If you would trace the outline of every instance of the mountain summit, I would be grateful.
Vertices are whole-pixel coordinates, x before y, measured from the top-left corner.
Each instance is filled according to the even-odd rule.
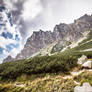
[[[55,53],[58,49],[60,51],[72,42],[76,42],[81,38],[83,37],[83,33],[87,31],[92,29],[92,15],[89,15],[85,14],[85,15],[76,20],[73,21],[75,22],[70,24],[60,23],[60,24],[55,26],[53,30],[53,32],[49,31],[44,31],[40,30],[37,32],[33,32],[32,36],[28,38],[23,50],[17,55],[15,59],[9,57],[7,57],[4,61],[4,62],[9,61],[16,60],[17,58],[17,60],[20,59],[30,58],[31,56],[45,48],[51,44],[55,42],[56,43],[52,48],[54,51]],[[8,59],[10,58],[11,59],[10,60]]]

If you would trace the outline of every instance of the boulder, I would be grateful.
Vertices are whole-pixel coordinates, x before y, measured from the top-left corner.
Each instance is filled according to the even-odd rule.
[[[85,68],[91,69],[92,67],[92,61],[89,60],[83,64],[82,67]]]
[[[78,62],[77,63],[81,65],[85,63],[88,59],[87,60],[87,56],[83,55],[79,58],[78,57]]]
[[[89,83],[84,83],[83,86],[79,87],[81,86],[77,86],[74,88],[74,92],[92,92],[92,85],[91,87]]]

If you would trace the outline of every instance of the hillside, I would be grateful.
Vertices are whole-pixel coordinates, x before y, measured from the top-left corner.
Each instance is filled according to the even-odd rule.
[[[18,79],[14,80],[0,80],[0,92],[31,92],[29,91],[34,92],[51,92],[55,91],[64,92],[70,91],[68,92],[74,92],[75,85],[76,86],[77,86],[81,85],[86,82],[90,83],[91,87],[92,85],[92,70],[88,70],[87,72],[87,70],[79,71],[80,68],[76,67],[72,69],[70,73],[66,73],[66,74],[60,72],[58,73],[49,73],[35,74],[27,75],[23,74],[20,76],[16,78]]]
[[[78,60],[82,55],[86,55],[88,59],[88,60],[92,60],[92,30],[89,29],[92,29],[90,20],[91,16],[86,15],[82,17],[75,21],[75,22],[76,23],[67,25],[65,24],[61,24],[56,26],[53,32],[47,31],[45,32],[41,30],[38,32],[34,32],[32,36],[27,40],[27,42],[24,47],[23,51],[16,57],[18,60],[15,59],[10,56],[9,55],[1,65],[0,63],[0,92],[74,92],[74,88],[78,85],[79,86],[86,82],[88,82],[92,87],[92,69],[82,70],[82,68],[81,66],[77,64]],[[78,28],[81,24],[80,30],[77,30],[76,28],[77,26]],[[69,28],[71,28],[74,27],[75,29],[70,30]],[[10,62],[5,62],[8,60]],[[86,23],[83,22],[87,21],[86,22]],[[33,50],[34,52],[31,51]],[[89,26],[90,24],[90,28]],[[53,37],[54,35],[54,39]]]
[[[92,13],[92,0],[69,0],[16,0],[0,0],[0,92],[92,92]]]
[[[61,71],[62,72],[66,72],[70,71],[70,69],[76,66],[77,66],[77,59],[83,55],[86,55],[88,58],[92,58],[92,40],[91,42],[92,38],[92,31],[89,31],[89,32],[85,39],[79,43],[78,44],[76,47],[72,48],[70,48],[71,46],[70,44],[69,46],[66,50],[59,53],[53,54],[55,55],[47,56],[49,55],[43,56],[36,56],[28,59],[13,61],[15,62],[10,61],[12,62],[7,62],[0,64],[0,76],[3,78],[15,78],[21,75],[22,74],[35,74],[42,73],[57,72]]]
[[[92,28],[92,16],[85,14],[84,16],[80,17],[80,18],[75,20],[74,23],[70,24],[61,23],[57,25],[54,27],[52,32],[50,31],[45,31],[41,30],[36,32],[33,32],[32,36],[28,38],[28,39],[25,45],[23,50],[22,50],[20,54],[18,54],[15,60],[18,59],[22,59],[29,58],[36,53],[45,48],[49,48],[47,47],[54,43],[57,43],[53,45],[52,48],[54,50],[54,53],[58,51],[60,51],[64,48],[69,45],[73,42],[75,42],[75,43],[85,35],[82,34],[88,31],[86,30],[91,30]],[[53,52],[53,51],[51,52],[52,54]]]
[[[69,91],[70,92],[74,92],[74,88],[76,85],[80,85],[84,83],[85,82],[89,82],[92,86],[92,71],[84,71],[80,73],[77,75],[72,75],[74,71],[75,72],[77,73],[77,72],[81,71],[80,68],[81,70],[80,66],[77,65],[77,61],[80,56],[85,55],[90,59],[92,59],[92,52],[91,47],[92,49],[91,42],[92,36],[92,31],[88,31],[90,32],[86,35],[85,39],[78,43],[76,47],[71,48],[71,45],[69,45],[69,46],[66,50],[56,54],[49,56],[36,56],[29,59],[19,60],[12,62],[7,62],[0,64],[0,82],[1,80],[0,87],[0,92],[31,92],[51,92],[56,91],[65,92]]]

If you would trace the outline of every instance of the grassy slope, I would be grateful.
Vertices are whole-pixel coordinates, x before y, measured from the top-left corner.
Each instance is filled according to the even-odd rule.
[[[75,84],[72,78],[71,80],[69,79],[64,79],[63,80],[62,75],[56,75],[52,76],[49,74],[47,75],[46,76],[41,78],[37,78],[33,80],[25,78],[24,76],[19,78],[18,81],[18,83],[16,79],[16,82],[6,83],[0,85],[0,92],[56,92],[54,91],[59,92],[57,91],[62,92],[73,92],[74,86],[75,88]],[[22,87],[17,87],[13,85],[15,84],[19,84],[17,83],[21,84],[23,84],[26,86]],[[26,81],[22,80],[22,79],[26,79]],[[21,79],[21,80],[20,82],[19,79]]]
[[[91,84],[92,86],[92,70],[91,72],[89,71],[90,72],[87,71],[85,72],[84,72],[79,75],[73,78],[75,79],[75,80],[81,83],[81,85],[85,82],[87,82]]]
[[[48,56],[36,57],[29,59],[16,61],[14,62],[8,62],[1,64],[0,65],[0,77],[4,79],[8,78],[10,79],[14,79],[21,75],[22,74],[28,74],[26,75],[33,74],[45,73],[60,72],[68,72],[69,70],[77,65],[77,57],[72,55],[70,55],[67,53],[66,52],[64,56],[64,54],[60,54],[51,56]]]
[[[73,77],[70,79],[65,79],[62,77],[67,75],[65,75],[60,73],[58,74],[52,74],[54,73],[40,75],[40,73],[37,77],[37,75],[33,75],[27,76],[28,75],[23,75],[17,78],[16,81],[10,82],[5,82],[0,84],[0,92],[55,92],[53,91],[59,92],[57,91],[62,92],[74,92],[74,87],[79,84],[76,84],[75,81],[82,83],[79,85],[81,85],[85,82],[89,82],[92,86],[92,72],[84,71],[86,72],[84,72],[77,76]],[[23,87],[15,86],[15,84],[21,85],[25,85]]]
[[[79,43],[77,47],[76,47],[73,49],[77,51],[84,50],[92,48],[92,32],[91,30],[87,36],[87,38],[83,40],[83,41]]]
[[[67,50],[61,53],[50,56],[45,56],[30,58],[31,59],[20,60],[13,62],[9,62],[1,64],[0,65],[0,77],[1,81],[0,88],[0,92],[34,92],[53,92],[55,89],[56,91],[60,90],[60,92],[65,92],[70,91],[68,92],[73,92],[73,89],[75,85],[73,78],[72,80],[66,80],[62,79],[62,75],[59,76],[58,72],[60,73],[65,72],[65,73],[70,71],[72,68],[77,66],[77,59],[83,55],[83,54],[87,56],[88,58],[92,58],[92,51],[87,51],[83,52],[81,51],[80,53],[80,50],[84,50],[87,49],[92,48],[92,40],[91,42],[92,36],[92,32],[90,32],[90,33],[86,39],[80,43],[79,44],[77,47],[70,49]],[[85,81],[91,82],[89,83],[92,84],[92,74],[90,72],[89,74],[85,72],[85,73],[78,76],[74,78],[76,80],[82,83]],[[25,84],[26,86],[22,88],[23,87],[16,87],[15,88],[14,83],[19,82]],[[51,74],[53,74],[56,73],[56,75],[51,77]],[[86,76],[87,75],[91,75],[90,77]],[[48,75],[50,77],[45,77]],[[11,83],[6,83],[9,82]],[[44,79],[45,78],[47,79]],[[12,81],[14,82],[11,82]]]

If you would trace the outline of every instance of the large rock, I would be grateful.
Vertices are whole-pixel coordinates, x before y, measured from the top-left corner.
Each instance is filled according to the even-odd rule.
[[[89,60],[83,64],[82,67],[85,68],[91,69],[92,67],[92,61]]]
[[[74,92],[92,92],[92,85],[91,87],[89,83],[84,83],[83,86],[79,87],[81,86],[77,86],[74,88]]]
[[[85,63],[86,61],[87,63],[87,56],[83,55],[79,58],[78,57],[78,62],[77,63],[81,65]]]
[[[82,68],[84,68],[91,69],[92,67],[92,61],[90,60],[88,60],[87,56],[83,55],[79,58],[78,59],[77,65],[78,64],[82,66]]]
[[[5,59],[2,61],[5,62],[14,61],[14,57],[13,59],[10,55]]]

